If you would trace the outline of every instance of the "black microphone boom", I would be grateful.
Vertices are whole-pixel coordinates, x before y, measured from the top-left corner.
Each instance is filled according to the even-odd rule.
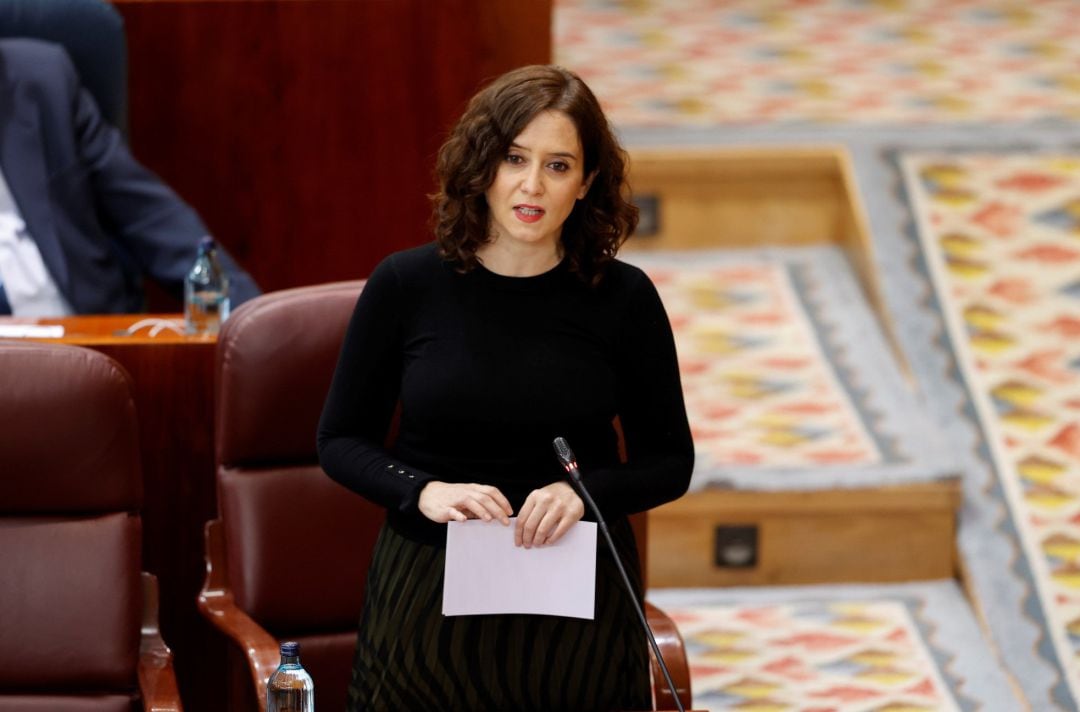
[[[677,690],[643,610],[637,598],[632,584],[628,576],[608,530],[606,523],[599,509],[585,487],[574,454],[566,440],[560,436],[553,441],[553,446],[559,460],[570,476],[571,481],[596,518],[598,526],[605,537],[634,608],[641,622],[679,712],[685,712]]]

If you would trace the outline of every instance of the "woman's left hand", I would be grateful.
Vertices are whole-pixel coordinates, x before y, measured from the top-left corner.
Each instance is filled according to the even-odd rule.
[[[560,481],[532,491],[529,495],[517,515],[515,531],[515,545],[527,548],[556,543],[572,525],[581,519],[584,513],[584,504],[568,482]]]

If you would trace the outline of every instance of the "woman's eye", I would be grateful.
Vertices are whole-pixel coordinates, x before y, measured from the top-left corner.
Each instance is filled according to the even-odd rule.
[[[568,164],[561,162],[554,162],[548,165],[554,170],[561,173],[569,170]]]
[[[508,154],[505,159],[507,163],[516,165],[524,162],[523,157],[515,154]]]

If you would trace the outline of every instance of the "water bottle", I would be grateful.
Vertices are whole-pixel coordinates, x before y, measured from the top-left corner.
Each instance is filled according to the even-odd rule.
[[[216,242],[208,235],[200,240],[196,261],[185,278],[184,291],[185,323],[187,334],[217,334],[221,323],[228,318],[230,306],[228,276],[222,268],[217,256]]]
[[[269,678],[267,685],[267,712],[314,712],[314,686],[312,678],[299,662],[299,642],[285,642],[280,645],[281,664]]]

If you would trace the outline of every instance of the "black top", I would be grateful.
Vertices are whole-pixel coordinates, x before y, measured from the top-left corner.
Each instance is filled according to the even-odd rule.
[[[566,476],[551,447],[554,437],[564,436],[574,450],[588,489],[607,517],[642,511],[683,495],[689,484],[694,454],[669,322],[653,285],[640,269],[617,261],[610,264],[599,287],[588,287],[563,264],[535,277],[504,277],[479,267],[463,275],[439,257],[434,243],[390,256],[376,268],[362,292],[348,329],[318,431],[319,462],[331,478],[389,510],[388,522],[405,535],[425,541],[444,542],[445,528],[426,519],[416,507],[420,489],[430,480],[485,483],[499,487],[516,511],[530,492]],[[620,464],[613,418],[618,415],[624,432],[628,463]],[[398,434],[389,450],[383,446],[398,401],[402,406]]]

